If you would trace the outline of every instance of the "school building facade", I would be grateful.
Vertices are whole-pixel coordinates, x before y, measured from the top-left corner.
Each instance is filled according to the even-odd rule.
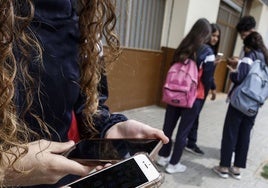
[[[212,23],[217,23],[221,29],[221,41],[219,51],[223,53],[226,58],[234,55],[238,56],[243,45],[241,39],[234,28],[242,15],[250,15],[254,16],[257,22],[256,30],[261,33],[267,46],[268,46],[268,26],[267,22],[268,14],[268,0],[145,0],[116,0],[116,4],[118,17],[117,30],[121,43],[122,49],[122,53],[119,59],[108,71],[109,98],[107,104],[113,112],[119,111],[152,105],[158,105],[163,106],[161,100],[163,83],[173,55],[174,51],[195,22],[198,18],[206,18]],[[226,66],[226,62],[221,62],[216,68],[214,76],[218,92],[227,92],[229,86],[228,73]]]

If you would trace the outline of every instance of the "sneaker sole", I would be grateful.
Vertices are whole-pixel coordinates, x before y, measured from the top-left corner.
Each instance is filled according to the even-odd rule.
[[[155,163],[159,166],[164,167],[168,164],[168,162],[164,164],[165,163],[161,163],[157,162]]]
[[[214,167],[212,170],[219,176],[222,178],[227,179],[229,177],[228,173],[224,174],[223,174],[220,172]]]
[[[237,175],[230,173],[231,177],[237,180],[241,180],[241,175]]]
[[[231,170],[229,170],[229,173],[231,177],[237,180],[241,180],[241,174],[236,174]]]
[[[182,173],[186,171],[186,169],[185,169],[181,171],[170,171],[167,169],[165,169],[166,172],[170,174],[178,173]]]
[[[169,157],[165,160],[161,160],[161,161],[160,163],[157,159],[156,162],[156,164],[162,167],[168,166],[167,165],[169,162],[171,157]]]

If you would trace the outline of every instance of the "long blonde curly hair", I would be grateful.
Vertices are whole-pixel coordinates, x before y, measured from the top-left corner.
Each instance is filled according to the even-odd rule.
[[[42,47],[36,38],[33,33],[29,32],[29,26],[34,16],[34,5],[32,0],[0,0],[0,87],[0,165],[4,166],[12,167],[18,159],[26,154],[28,150],[27,146],[29,135],[34,133],[27,128],[27,123],[23,121],[23,118],[18,118],[16,106],[14,101],[16,84],[17,78],[24,86],[26,97],[26,106],[25,111],[29,110],[33,102],[33,95],[32,86],[38,84],[39,81],[30,76],[28,71],[29,63],[33,60],[40,62],[40,67],[42,67]],[[86,100],[84,112],[86,119],[85,125],[88,125],[90,129],[94,130],[92,116],[97,113],[98,101],[98,85],[101,74],[104,70],[107,63],[116,60],[120,52],[120,43],[114,32],[116,21],[115,8],[112,0],[78,0],[79,9],[78,13],[79,17],[80,37],[80,51],[79,53],[81,69],[81,76],[80,83],[82,92],[86,95]],[[105,56],[102,57],[104,61],[100,60],[100,55],[102,48],[100,41],[103,37],[106,41],[107,45]],[[48,132],[47,125],[37,115],[32,114],[45,131]],[[13,160],[3,162],[3,157],[7,153],[11,155]],[[19,49],[20,53],[18,59],[17,54],[14,54],[14,49]],[[11,152],[10,148],[16,148],[16,153]],[[32,57],[32,54],[37,54],[37,57]]]

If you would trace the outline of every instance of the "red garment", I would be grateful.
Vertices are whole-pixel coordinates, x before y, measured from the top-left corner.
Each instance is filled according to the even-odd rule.
[[[80,138],[78,130],[77,122],[76,117],[74,112],[72,110],[72,119],[69,131],[68,132],[68,136],[69,140],[73,140],[73,141],[77,142],[81,139]]]
[[[205,90],[204,85],[201,80],[201,78],[203,74],[203,68],[200,68],[198,71],[198,78],[197,93],[197,97],[195,98],[200,99],[204,99],[205,97]]]

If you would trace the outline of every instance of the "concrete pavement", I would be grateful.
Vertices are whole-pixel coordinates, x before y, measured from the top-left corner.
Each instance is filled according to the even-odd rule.
[[[172,175],[165,173],[165,180],[161,187],[166,188],[222,188],[268,188],[268,180],[260,176],[263,164],[268,164],[268,101],[260,110],[255,125],[252,131],[250,147],[248,155],[247,168],[241,170],[242,180],[237,180],[232,178],[224,179],[220,178],[211,170],[213,166],[218,165],[220,154],[220,144],[224,118],[228,106],[225,101],[227,95],[219,93],[215,101],[207,100],[201,113],[198,134],[198,146],[205,152],[205,156],[198,156],[188,152],[184,151],[181,161],[181,163],[187,166],[186,172],[173,174]],[[157,128],[162,129],[164,117],[165,109],[157,106],[149,106],[146,107],[129,110],[121,112],[131,119],[134,119],[148,124]],[[160,167],[161,171],[165,169]],[[175,137],[176,129],[173,136]]]

